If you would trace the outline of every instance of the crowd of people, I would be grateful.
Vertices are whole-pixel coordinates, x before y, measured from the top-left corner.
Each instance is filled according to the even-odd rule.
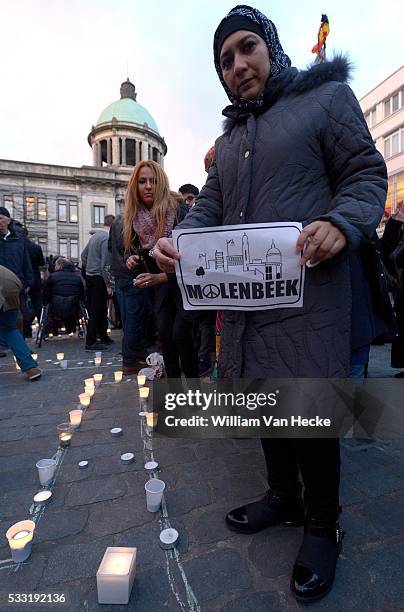
[[[132,374],[144,366],[147,354],[157,347],[163,356],[167,377],[192,379],[211,373],[214,359],[216,313],[184,311],[173,263],[180,258],[170,239],[174,227],[193,228],[266,222],[301,221],[304,227],[296,244],[296,256],[307,269],[302,307],[252,311],[222,311],[219,318],[221,338],[218,371],[222,378],[362,378],[366,376],[371,342],[392,340],[392,367],[404,368],[404,210],[397,207],[379,241],[376,230],[384,212],[387,186],[386,165],[373,143],[357,100],[346,83],[351,68],[343,56],[298,72],[282,48],[274,23],[256,9],[243,5],[235,8],[220,22],[214,37],[214,61],[217,74],[231,103],[223,111],[226,121],[223,134],[205,156],[207,180],[200,193],[194,185],[184,184],[177,193],[170,190],[168,176],[155,161],[141,161],[135,166],[128,186],[123,215],[106,215],[103,228],[95,230],[81,256],[81,274],[66,258],[57,258],[54,271],[41,283],[38,274],[45,261],[12,222],[8,211],[0,207],[0,343],[12,349],[22,370],[32,379],[41,375],[18,331],[18,301],[30,295],[36,317],[43,303],[52,305],[55,331],[62,320],[68,333],[76,329],[75,304],[85,300],[88,311],[86,350],[107,350],[113,341],[108,334],[107,305],[113,299],[123,329],[122,352],[124,374]],[[261,440],[268,473],[268,492],[263,499],[232,510],[225,516],[229,527],[241,533],[253,533],[274,525],[304,525],[304,537],[291,577],[291,590],[299,601],[311,601],[325,595],[332,586],[343,539],[339,521],[340,452],[338,439],[269,439]]]

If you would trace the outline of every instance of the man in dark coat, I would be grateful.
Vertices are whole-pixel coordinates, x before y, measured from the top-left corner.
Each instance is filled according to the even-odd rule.
[[[256,9],[243,5],[231,10],[215,32],[214,53],[216,72],[232,104],[222,111],[227,118],[225,132],[215,143],[215,161],[210,167],[207,181],[195,205],[181,225],[185,228],[299,220],[304,227],[296,244],[301,265],[310,264],[306,270],[303,307],[250,311],[223,311],[221,349],[219,367],[222,378],[345,378],[350,373],[352,296],[350,282],[350,254],[371,237],[382,215],[387,189],[386,168],[382,157],[376,150],[357,100],[346,83],[350,68],[343,58],[315,65],[310,70],[298,72],[284,53],[274,24]],[[251,533],[272,525],[305,523],[304,538],[293,571],[291,589],[297,599],[308,602],[323,596],[332,588],[338,555],[341,549],[341,531],[338,524],[340,463],[338,439],[268,439],[262,440],[270,489],[264,499],[231,511],[226,518],[228,525],[239,532]],[[153,251],[161,268],[168,272],[179,255],[167,239],[160,239]],[[299,470],[305,487],[303,507]]]
[[[24,289],[28,289],[34,285],[34,278],[30,258],[27,244],[25,238],[16,232],[12,226],[10,214],[7,208],[0,206],[0,264],[14,272],[20,280]]]
[[[65,258],[59,257],[55,263],[55,272],[51,274],[44,283],[43,290],[43,296],[44,304],[50,304],[50,314],[54,322],[54,329],[57,333],[58,321],[62,321],[66,329],[66,333],[74,332],[76,328],[76,322],[79,312],[79,302],[84,300],[84,285],[81,277],[76,271],[73,263]]]

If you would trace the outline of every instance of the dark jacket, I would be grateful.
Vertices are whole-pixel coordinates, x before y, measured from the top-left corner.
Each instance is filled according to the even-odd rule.
[[[339,58],[334,61],[316,65],[307,71],[299,72],[293,68],[285,69],[279,76],[269,80],[262,110],[253,114],[229,106],[223,113],[230,118],[224,133],[215,143],[216,160],[209,169],[208,179],[195,205],[181,224],[181,228],[185,228],[259,222],[300,221],[305,225],[319,219],[330,221],[342,231],[348,240],[347,248],[331,260],[306,270],[303,307],[250,312],[224,311],[222,321],[221,375],[227,377],[346,377],[349,371],[351,348],[351,293],[349,252],[356,250],[363,239],[371,237],[382,215],[387,189],[386,167],[382,157],[376,150],[358,102],[350,89],[344,82],[349,74],[346,60]]]
[[[33,288],[37,290],[41,288],[41,277],[39,268],[45,265],[42,249],[40,245],[36,244],[27,238],[26,240],[29,254],[33,273],[34,279],[34,284]]]
[[[111,256],[110,274],[117,280],[131,280],[135,278],[138,272],[129,270],[126,265],[125,250],[123,240],[123,220],[122,215],[118,215],[115,219],[110,229],[108,241],[108,250]]]
[[[0,265],[4,266],[16,274],[22,283],[24,288],[28,288],[34,286],[34,278],[29,254],[27,241],[25,237],[17,234],[10,224],[10,234],[6,239],[0,235]]]
[[[54,316],[62,319],[66,317],[70,317],[76,314],[79,302],[84,300],[84,287],[83,282],[79,274],[65,270],[61,270],[51,274],[44,283],[43,288],[43,298],[44,304],[51,304],[51,309]]]

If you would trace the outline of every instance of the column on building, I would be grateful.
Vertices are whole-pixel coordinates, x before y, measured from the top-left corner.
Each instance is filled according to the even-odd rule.
[[[119,137],[117,136],[113,136],[112,139],[112,165],[117,166],[119,165]]]
[[[142,160],[147,160],[149,159],[148,154],[148,145],[146,141],[142,141]]]
[[[98,164],[98,144],[97,142],[93,142],[92,148],[93,152],[93,166],[97,166]]]
[[[47,194],[47,229],[48,233],[47,238],[47,244],[48,254],[57,255],[59,251],[57,228],[58,211],[57,210],[57,200],[56,195]]]
[[[122,137],[121,141],[122,149],[122,165],[126,165],[126,137]]]
[[[112,161],[112,153],[111,138],[107,138],[107,164],[110,165],[111,165]]]

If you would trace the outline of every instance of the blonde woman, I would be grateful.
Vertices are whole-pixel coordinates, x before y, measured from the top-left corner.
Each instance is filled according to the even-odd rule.
[[[159,340],[161,344],[167,376],[171,378],[180,378],[182,370],[188,378],[198,377],[197,352],[193,336],[193,317],[183,310],[181,296],[174,274],[161,272],[153,259],[153,248],[160,237],[170,237],[174,226],[185,218],[188,208],[179,203],[171,196],[168,178],[163,169],[154,161],[141,161],[135,167],[127,191],[125,206],[123,230],[124,247],[129,255],[126,262],[127,267],[137,273],[133,285],[142,295],[153,287],[154,299],[154,310]]]

